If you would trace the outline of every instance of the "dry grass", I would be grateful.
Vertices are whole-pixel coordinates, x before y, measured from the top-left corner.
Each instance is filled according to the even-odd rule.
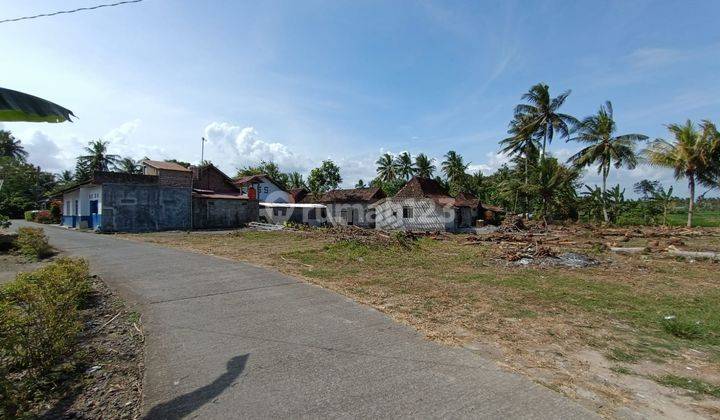
[[[264,265],[303,278],[378,308],[398,320],[413,325],[432,339],[464,346],[492,358],[578,400],[602,414],[614,417],[617,407],[628,406],[645,416],[719,415],[720,401],[711,394],[688,396],[660,384],[654,378],[689,375],[708,384],[720,384],[720,264],[707,261],[680,261],[655,252],[645,255],[624,256],[598,251],[598,243],[618,243],[622,246],[648,246],[656,250],[680,240],[687,249],[720,250],[720,230],[655,232],[557,228],[552,234],[561,238],[548,244],[557,252],[571,250],[589,253],[602,262],[599,266],[585,269],[518,267],[504,259],[512,243],[484,242],[469,245],[467,236],[445,236],[440,240],[421,238],[410,248],[340,240],[322,232],[240,232],[228,235],[161,233],[122,236]]]

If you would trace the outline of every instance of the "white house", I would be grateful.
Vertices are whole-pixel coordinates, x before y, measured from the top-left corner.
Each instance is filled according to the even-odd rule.
[[[444,192],[440,185],[433,179],[414,177],[394,196],[380,200],[369,206],[375,209],[375,225],[377,229],[389,230],[436,231],[442,230],[452,231],[472,226],[477,218],[480,202],[475,198],[463,196],[453,197]]]
[[[269,177],[263,174],[240,177],[234,181],[235,185],[242,190],[242,194],[266,203],[288,203],[292,202],[290,194]]]

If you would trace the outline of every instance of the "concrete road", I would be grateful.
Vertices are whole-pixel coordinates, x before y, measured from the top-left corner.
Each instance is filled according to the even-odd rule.
[[[586,418],[596,416],[574,402],[523,377],[509,372],[467,350],[447,347],[428,341],[409,327],[398,324],[381,313],[326,290],[269,270],[241,263],[89,233],[77,232],[55,227],[45,227],[52,244],[72,255],[87,257],[94,271],[142,312],[146,335],[146,375],[144,383],[144,412],[148,418],[189,418],[361,417]]]

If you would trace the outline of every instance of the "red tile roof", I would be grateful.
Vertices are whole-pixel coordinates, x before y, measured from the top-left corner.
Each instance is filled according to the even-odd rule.
[[[330,191],[322,195],[317,201],[321,203],[347,203],[354,202],[371,203],[385,197],[384,192],[379,188],[374,187],[372,188],[340,189]]]

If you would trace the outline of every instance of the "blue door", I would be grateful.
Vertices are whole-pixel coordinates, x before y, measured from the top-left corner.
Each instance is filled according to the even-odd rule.
[[[90,215],[89,222],[89,227],[91,228],[95,228],[96,226],[97,221],[98,217],[98,200],[90,200],[89,203],[89,211]]]

